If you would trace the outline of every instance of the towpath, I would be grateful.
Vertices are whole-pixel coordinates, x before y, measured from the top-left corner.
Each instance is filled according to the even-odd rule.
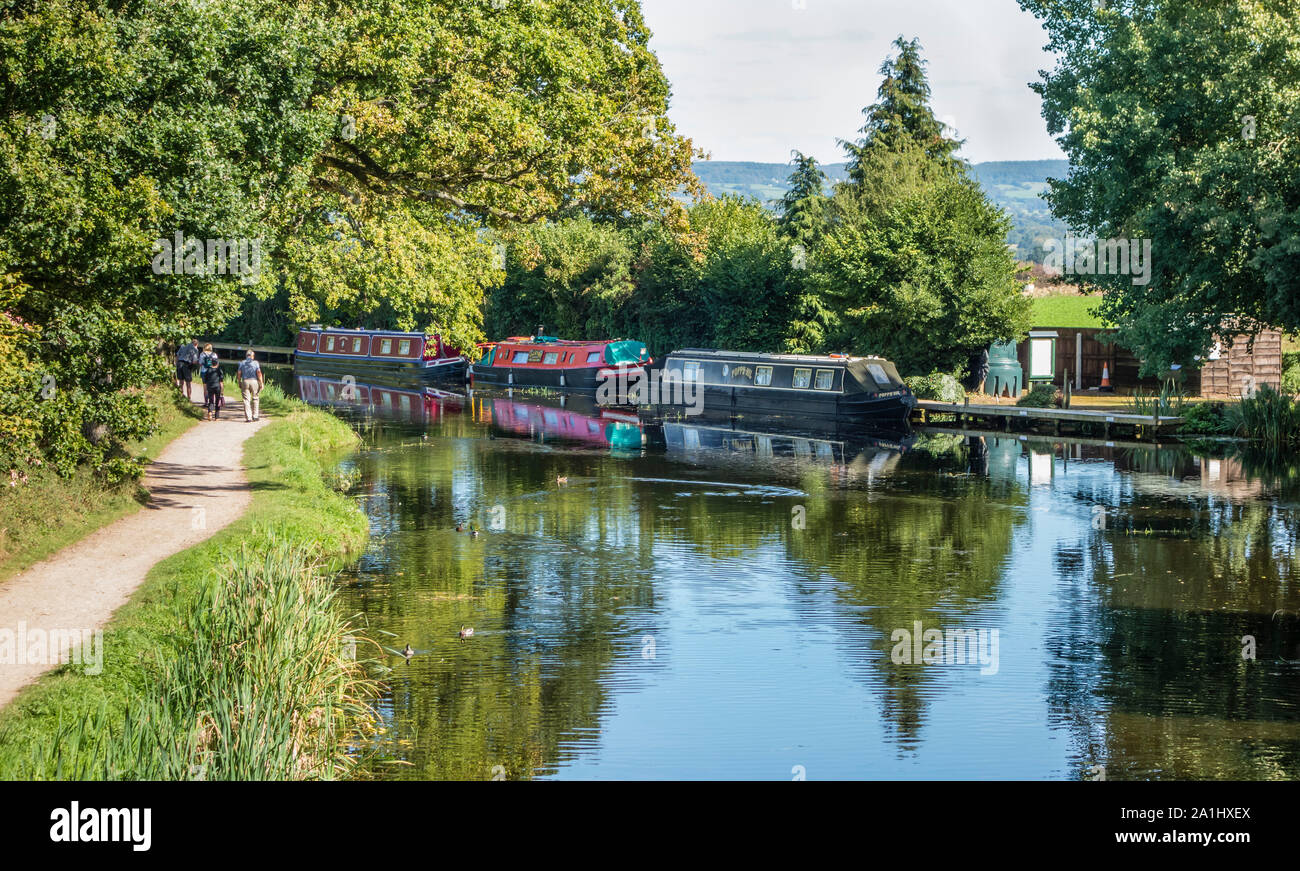
[[[250,505],[251,492],[242,462],[243,443],[269,422],[265,416],[257,422],[245,423],[237,396],[228,401],[221,420],[200,422],[170,443],[148,467],[142,484],[151,497],[141,510],[100,529],[0,585],[0,633],[11,629],[14,643],[8,652],[0,638],[0,708],[10,703],[23,687],[59,663],[39,655],[41,634],[34,631],[82,634],[103,628],[143,582],[148,572],[160,561],[205,540],[238,518]],[[28,649],[13,649],[25,642]]]

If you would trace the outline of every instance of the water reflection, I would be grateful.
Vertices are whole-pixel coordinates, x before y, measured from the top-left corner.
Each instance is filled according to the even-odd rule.
[[[1300,644],[1295,475],[1281,468],[1264,475],[1230,458],[1200,458],[1178,448],[952,433],[870,437],[782,429],[765,423],[618,419],[568,400],[476,394],[423,420],[378,418],[355,461],[376,539],[346,581],[343,602],[398,648],[409,642],[419,653],[408,663],[395,656],[382,710],[390,728],[375,747],[374,776],[400,778],[687,777],[784,778],[800,765],[810,778],[1082,778],[1104,767],[1108,779],[1191,777],[1279,778],[1300,775]],[[999,631],[998,669],[989,675],[973,664],[910,664],[893,661],[896,631],[925,628]],[[1256,659],[1242,658],[1246,636],[1254,638]],[[460,625],[476,627],[472,640],[457,639]]]

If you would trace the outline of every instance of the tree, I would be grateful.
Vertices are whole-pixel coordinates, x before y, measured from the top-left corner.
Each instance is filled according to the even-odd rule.
[[[806,251],[815,248],[826,228],[828,217],[828,201],[823,189],[828,177],[813,157],[807,156],[796,150],[792,152],[794,168],[789,178],[789,188],[779,202],[780,217],[778,224],[781,233],[795,245]]]
[[[1293,61],[1300,49],[1300,23],[1293,3],[1263,0],[1208,4],[1194,0],[1128,0],[1096,7],[1085,0],[1021,0],[1021,6],[1042,20],[1058,65],[1032,86],[1043,99],[1043,116],[1070,159],[1070,176],[1052,180],[1049,199],[1055,213],[1078,231],[1105,240],[1150,241],[1153,262],[1148,284],[1132,274],[1102,274],[1092,279],[1105,289],[1102,314],[1119,325],[1119,340],[1142,357],[1147,374],[1205,355],[1216,337],[1269,325],[1291,330],[1300,328],[1300,142],[1300,68]]]
[[[52,0],[7,5],[0,16],[0,277],[16,291],[2,300],[4,317],[33,327],[14,351],[58,383],[49,401],[35,407],[46,450],[60,454],[60,468],[105,455],[84,432],[142,435],[151,424],[130,388],[165,377],[157,342],[217,331],[238,312],[244,297],[285,298],[297,319],[376,320],[438,330],[462,347],[480,338],[482,292],[502,280],[491,234],[543,216],[590,215],[632,224],[649,218],[683,231],[687,219],[673,192],[699,190],[690,170],[691,147],[666,118],[668,92],[636,0],[534,0],[502,4],[484,0],[314,0],[291,4],[261,0],[225,0],[178,4],[164,0]],[[224,246],[232,240],[245,255],[232,275]]]
[[[830,317],[827,338],[829,348],[890,357],[906,375],[940,371],[965,376],[974,356],[993,342],[1016,339],[1029,328],[1029,306],[1015,277],[1015,263],[1004,242],[1012,224],[1004,212],[987,200],[965,163],[954,155],[961,142],[944,137],[944,128],[933,116],[919,43],[900,38],[893,44],[899,53],[884,62],[878,102],[864,110],[868,120],[859,143],[842,143],[849,155],[849,180],[835,187],[828,232],[807,283]]]
[[[945,169],[915,144],[894,152],[875,151],[864,165],[864,190],[843,184],[835,197],[836,217],[808,282],[836,317],[830,331],[830,347],[856,353],[881,355],[892,359],[904,374],[927,374],[935,370],[964,375],[973,354],[995,342],[1015,339],[1028,331],[1030,307],[1015,277],[1015,264],[1004,241],[1010,225],[1009,217],[985,198],[977,183],[959,170]]]
[[[630,271],[634,247],[629,232],[582,216],[557,223],[542,223],[520,231],[507,256],[505,281],[488,298],[486,318],[489,333],[495,336],[529,334],[540,324],[546,326],[548,333],[568,338],[613,337],[622,330],[622,308],[635,289]]]
[[[920,146],[929,158],[951,167],[959,161],[954,155],[963,142],[945,136],[945,126],[935,118],[929,104],[931,93],[925,71],[926,62],[921,56],[921,46],[918,39],[906,40],[900,36],[892,43],[898,54],[885,59],[879,71],[883,78],[877,92],[878,101],[862,110],[867,120],[860,130],[861,138],[856,142],[840,141],[849,158],[846,170],[851,182],[860,183],[863,178],[864,152],[873,149],[895,150],[910,142]]]

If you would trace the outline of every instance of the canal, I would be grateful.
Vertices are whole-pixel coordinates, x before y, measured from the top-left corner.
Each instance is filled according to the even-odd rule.
[[[348,413],[365,436],[365,447],[344,465],[374,533],[368,551],[343,577],[342,606],[384,645],[385,691],[378,704],[386,729],[363,752],[369,776],[388,779],[737,778],[1295,779],[1300,772],[1300,564],[1296,555],[1300,486],[1297,468],[1196,455],[1186,449],[998,435],[795,432],[771,422],[686,420],[644,424],[582,402],[517,394],[461,398],[370,388],[347,403],[327,384],[299,378],[300,394]]]

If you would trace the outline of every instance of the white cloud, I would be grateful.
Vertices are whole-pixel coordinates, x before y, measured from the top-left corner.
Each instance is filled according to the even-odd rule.
[[[1043,49],[1047,39],[1036,20],[1011,0],[805,0],[806,8],[797,9],[795,0],[642,0],[643,11],[654,34],[652,43],[674,88],[670,114],[680,131],[719,160],[785,161],[795,148],[829,163],[844,160],[836,138],[853,139],[863,122],[861,109],[875,100],[879,68],[896,36],[919,37],[927,60],[935,115],[955,124],[959,136],[967,140],[961,155],[972,161],[1059,158],[1062,154],[1045,130],[1038,97],[1027,88],[1053,60]]]

